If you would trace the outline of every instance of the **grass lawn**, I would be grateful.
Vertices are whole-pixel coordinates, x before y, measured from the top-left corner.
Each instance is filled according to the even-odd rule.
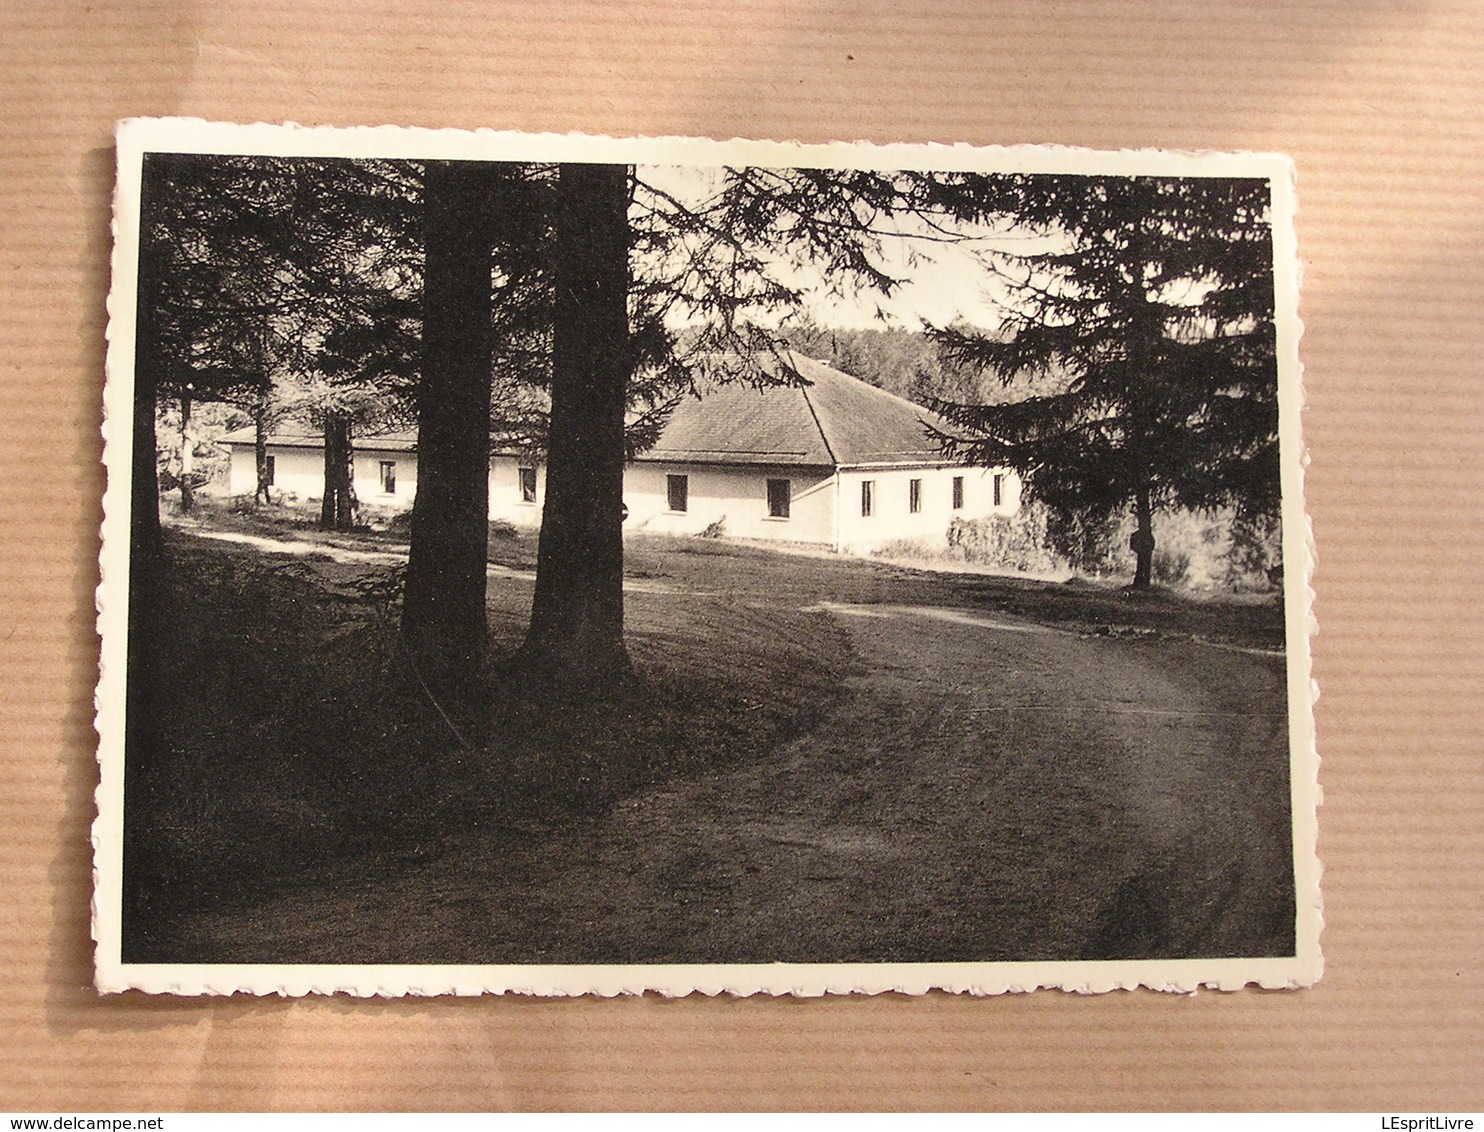
[[[328,536],[251,516],[210,515],[208,524],[168,529],[167,607],[151,666],[159,744],[129,753],[126,783],[130,887],[123,955],[128,962],[543,962],[978,959],[1285,953],[1292,947],[1292,883],[1288,828],[1281,612],[1274,601],[1212,601],[910,569],[696,539],[632,538],[626,548],[627,641],[645,690],[618,717],[531,725],[519,673],[501,664],[520,642],[528,612],[534,541],[517,535],[491,538],[489,710],[455,734],[406,671],[396,638],[395,565],[364,556],[397,549],[396,535]],[[308,553],[286,554],[201,536],[223,532],[312,543]]]

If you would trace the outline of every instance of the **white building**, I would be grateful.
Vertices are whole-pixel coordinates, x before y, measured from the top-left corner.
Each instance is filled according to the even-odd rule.
[[[810,385],[756,388],[743,384],[718,386],[678,405],[655,446],[638,457],[625,472],[626,530],[697,534],[709,528],[730,537],[814,544],[846,552],[869,552],[898,539],[943,544],[951,521],[1012,513],[1020,506],[1020,480],[1006,468],[970,468],[943,459],[927,429],[934,418],[927,410],[816,361],[793,355],[791,361]],[[361,504],[395,511],[412,506],[417,478],[415,436],[403,433],[356,439],[354,487]],[[490,460],[490,517],[528,528],[539,527],[546,471],[537,459],[499,451]],[[269,437],[273,487],[290,502],[317,502],[323,491],[322,438],[286,432]],[[256,480],[252,431],[246,428],[224,438],[232,450],[230,492],[252,495]]]
[[[355,438],[353,489],[359,503],[393,511],[410,509],[415,495],[417,472],[415,433],[406,432]],[[324,435],[306,430],[302,425],[291,425],[268,437],[269,482],[275,499],[288,504],[320,504],[325,484]],[[230,447],[229,494],[236,496],[253,496],[257,486],[254,428],[248,427],[227,434],[220,442]]]

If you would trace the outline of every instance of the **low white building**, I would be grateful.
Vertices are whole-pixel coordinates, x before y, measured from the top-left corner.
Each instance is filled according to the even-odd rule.
[[[417,466],[415,433],[401,432],[355,439],[352,487],[359,503],[393,511],[410,509],[416,492]],[[290,504],[319,503],[323,496],[325,480],[324,435],[309,431],[301,425],[290,425],[268,437],[269,482],[275,500]],[[234,496],[252,496],[257,488],[254,429],[248,426],[225,435],[220,442],[230,447],[228,493]]]
[[[1009,469],[968,467],[943,459],[927,428],[934,418],[926,409],[816,361],[793,355],[791,361],[809,385],[757,389],[745,384],[721,385],[683,401],[675,410],[654,447],[638,457],[625,472],[626,530],[695,534],[710,530],[730,537],[814,544],[845,552],[866,553],[899,540],[943,545],[951,520],[1013,514],[1020,504],[1020,481]],[[415,435],[400,433],[356,439],[354,486],[361,504],[394,511],[412,506],[417,480]],[[528,528],[539,528],[546,473],[538,459],[499,451],[490,460],[490,517]],[[268,438],[273,486],[289,502],[317,502],[324,489],[322,438],[285,431]],[[246,428],[224,438],[232,450],[230,492],[250,496],[257,486],[252,431]]]

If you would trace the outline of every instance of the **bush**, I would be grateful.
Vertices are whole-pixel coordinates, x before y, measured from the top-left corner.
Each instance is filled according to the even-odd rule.
[[[1227,557],[1227,571],[1223,580],[1226,587],[1236,592],[1262,592],[1275,588],[1281,588],[1283,572],[1280,522],[1275,516],[1235,516],[1230,526],[1230,550]]]
[[[166,467],[158,469],[158,484],[161,491],[171,491],[178,490],[182,479],[176,470]],[[199,489],[210,483],[212,478],[209,472],[198,470],[192,472],[187,478],[192,489]]]
[[[363,528],[369,531],[390,531],[395,520],[407,513],[404,509],[385,507],[362,503],[357,509],[357,529]]]
[[[250,516],[255,514],[259,508],[259,504],[255,495],[243,494],[230,497],[226,502],[226,511],[230,514],[238,516]]]
[[[874,555],[885,558],[913,560],[943,560],[947,555],[942,545],[925,539],[900,538],[884,542],[873,551]]]
[[[1191,556],[1188,551],[1177,548],[1173,549],[1161,548],[1157,543],[1151,566],[1154,580],[1170,586],[1180,586],[1189,579],[1191,570]]]
[[[1040,502],[1027,502],[1012,516],[993,515],[979,520],[954,519],[947,530],[950,553],[957,552],[967,561],[997,566],[1032,573],[1056,573],[1066,568],[1068,559],[1053,548],[1048,531],[1052,513]]]
[[[959,548],[966,560],[1034,573],[1049,573],[1068,568],[1084,576],[1108,579],[1130,579],[1136,562],[1128,542],[1137,525],[1132,514],[1123,510],[1108,516],[1056,513],[1037,501],[1028,502],[1012,517],[993,516],[973,521],[955,520],[949,530],[950,548]],[[1154,518],[1155,552],[1152,566],[1154,579],[1164,585],[1199,591],[1267,592],[1281,585],[1281,549],[1277,519],[1243,516],[1229,508],[1207,513],[1189,511],[1157,512]]]
[[[1074,572],[1096,577],[1119,572],[1123,567],[1118,555],[1126,555],[1131,525],[1127,531],[1117,516],[1102,516],[1087,512],[1058,513],[1047,511],[1046,541],[1049,548],[1064,560]]]
[[[723,515],[700,531],[698,537],[706,539],[723,539],[726,535],[725,516]]]
[[[1266,592],[1276,587],[1270,572],[1281,557],[1278,521],[1240,516],[1232,507],[1210,512],[1176,511],[1157,513],[1154,518],[1156,545],[1153,567],[1155,579],[1163,584],[1197,591]],[[1131,516],[1119,523],[1116,544],[1127,548],[1127,539],[1136,527]],[[1121,560],[1108,573],[1123,574],[1132,572],[1133,555],[1125,549]]]

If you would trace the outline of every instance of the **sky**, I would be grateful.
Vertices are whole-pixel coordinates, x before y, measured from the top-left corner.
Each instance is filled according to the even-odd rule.
[[[805,292],[804,311],[821,327],[843,329],[902,327],[914,331],[928,324],[943,326],[960,319],[983,329],[995,329],[1001,320],[991,295],[991,276],[976,255],[990,249],[1025,251],[1042,242],[1021,229],[962,225],[962,243],[922,239],[929,232],[922,219],[904,216],[897,221],[901,236],[884,238],[882,268],[905,281],[889,298],[869,289],[834,295],[821,275],[812,265],[800,269],[779,260],[773,264],[778,279]],[[698,202],[720,185],[718,169],[667,166],[639,168],[638,179],[687,203]]]

